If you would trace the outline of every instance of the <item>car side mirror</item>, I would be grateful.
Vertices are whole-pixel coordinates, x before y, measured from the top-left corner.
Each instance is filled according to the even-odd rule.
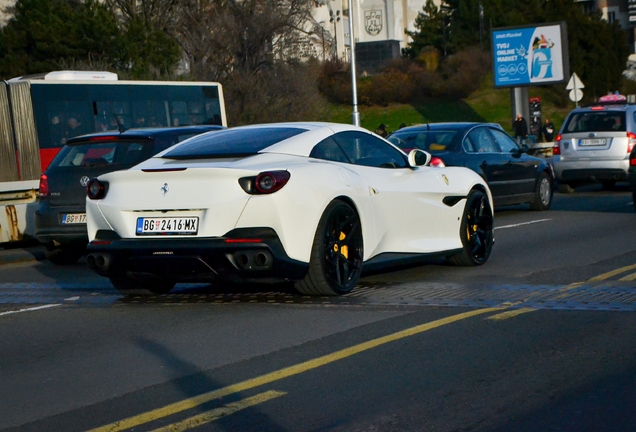
[[[409,152],[408,157],[408,162],[410,167],[413,168],[420,166],[426,166],[430,164],[432,158],[431,154],[427,153],[427,152],[420,149],[414,149]]]
[[[526,144],[522,144],[520,149],[520,153],[527,153],[529,150],[529,146]]]

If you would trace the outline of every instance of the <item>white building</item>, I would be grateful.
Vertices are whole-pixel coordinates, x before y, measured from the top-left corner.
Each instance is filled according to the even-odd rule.
[[[427,0],[353,0],[354,37],[356,45],[357,61],[364,71],[365,64],[381,63],[392,58],[399,57],[402,48],[406,48],[408,41],[404,30],[415,31],[414,23],[417,16],[425,4]],[[325,46],[325,56],[331,58],[335,57],[345,60],[349,59],[349,35],[348,0],[319,0],[314,16],[315,21],[323,28],[327,35],[318,38],[318,46]],[[435,0],[435,4],[439,7],[442,0]]]

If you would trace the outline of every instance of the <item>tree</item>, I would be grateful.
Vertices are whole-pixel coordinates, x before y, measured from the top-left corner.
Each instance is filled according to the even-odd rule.
[[[50,71],[70,66],[78,69],[105,68],[133,78],[152,78],[168,73],[176,64],[180,57],[178,44],[163,31],[151,28],[150,24],[137,15],[127,20],[118,19],[113,6],[96,0],[18,0],[10,11],[13,15],[5,27],[0,30],[0,75],[5,78]]]
[[[176,21],[177,0],[106,0],[106,4],[111,8],[118,18],[119,23],[122,30],[122,38],[125,42],[122,52],[129,62],[126,69],[131,78],[142,79],[150,79],[165,76],[170,76],[172,71],[181,57],[181,50],[176,40],[168,33]]]
[[[411,40],[403,51],[403,55],[410,58],[416,58],[425,47],[433,47],[442,52],[444,51],[445,36],[444,34],[445,18],[444,14],[435,4],[432,0],[428,0],[415,19],[414,26],[417,30],[413,31],[404,30]]]
[[[93,0],[89,0],[85,2],[56,0],[18,0],[10,11],[14,15],[0,31],[0,75],[6,78],[49,71],[57,69],[61,63],[72,59],[87,62],[105,62],[111,64],[121,64],[121,35],[114,16],[107,7]]]

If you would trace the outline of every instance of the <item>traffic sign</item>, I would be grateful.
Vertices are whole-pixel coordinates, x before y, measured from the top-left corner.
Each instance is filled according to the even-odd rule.
[[[566,90],[581,89],[586,87],[584,85],[576,73],[573,73],[566,87]]]
[[[574,89],[572,89],[569,93],[569,97],[572,101],[576,102],[580,101],[583,97],[583,91],[578,88]]]

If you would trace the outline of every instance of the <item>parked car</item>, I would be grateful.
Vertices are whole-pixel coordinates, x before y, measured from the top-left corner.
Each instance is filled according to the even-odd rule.
[[[89,237],[87,264],[123,293],[169,292],[177,282],[230,280],[264,282],[294,281],[297,290],[306,295],[337,295],[352,291],[364,268],[417,257],[446,256],[457,265],[481,265],[488,259],[493,242],[493,215],[491,195],[483,179],[467,168],[430,168],[430,154],[418,149],[406,154],[379,136],[356,126],[325,123],[281,123],[239,127],[191,138],[128,170],[101,175],[88,184],[87,214]]]
[[[553,162],[559,191],[566,193],[572,192],[576,186],[591,182],[601,183],[604,188],[612,188],[617,181],[628,181],[629,156],[636,143],[636,105],[628,105],[625,98],[613,96],[609,98],[601,98],[599,102],[587,107],[576,108],[567,117],[556,138],[553,153]]]
[[[39,194],[39,202],[35,214],[35,236],[45,247],[45,255],[53,264],[73,264],[84,254],[88,241],[85,206],[86,198],[86,187],[90,179],[105,173],[129,168],[181,141],[201,133],[219,130],[223,126],[188,126],[184,127],[144,129],[131,129],[120,133],[111,131],[91,134],[70,139],[40,177]]]
[[[433,165],[460,166],[470,168],[486,180],[491,190],[495,206],[522,204],[529,203],[532,210],[548,210],[551,204],[554,179],[552,168],[545,159],[527,155],[527,147],[518,145],[498,124],[482,123],[432,123],[403,128],[398,130],[389,136],[388,140],[405,151],[415,148],[425,150],[433,155]]]

